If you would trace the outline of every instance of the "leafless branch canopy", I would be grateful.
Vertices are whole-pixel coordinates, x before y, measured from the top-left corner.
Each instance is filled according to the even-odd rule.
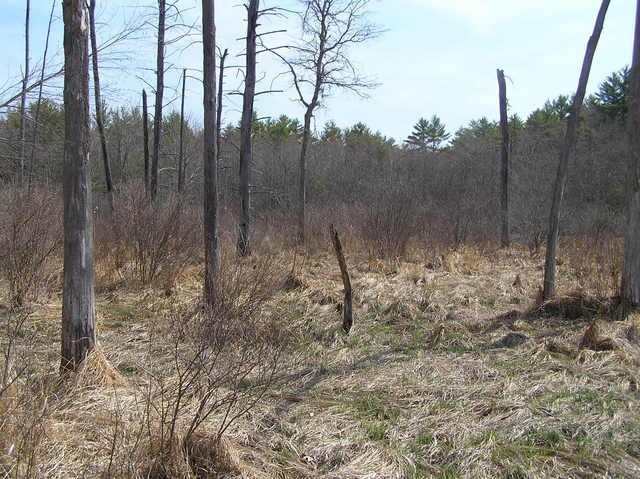
[[[284,55],[270,50],[287,65],[292,76],[292,81],[300,100],[306,107],[319,105],[324,97],[334,88],[350,90],[361,96],[366,96],[366,90],[376,86],[375,82],[361,75],[349,57],[349,48],[377,37],[384,31],[379,26],[369,21],[367,8],[372,0],[300,0],[303,6],[303,12],[299,13],[302,24],[302,37],[299,43],[288,48],[290,55]]]

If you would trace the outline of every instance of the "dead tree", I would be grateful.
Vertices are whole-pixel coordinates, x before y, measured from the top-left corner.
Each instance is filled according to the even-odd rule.
[[[44,79],[45,75],[51,30],[55,8],[57,4],[56,0],[53,0],[49,18],[43,56],[40,78],[40,82],[37,99],[32,132],[31,151],[30,155],[28,181],[29,189],[32,184],[35,165],[35,154],[37,141],[38,137],[37,136],[40,118],[40,113],[42,101]]]
[[[149,192],[150,184],[150,163],[149,140],[148,115],[147,96],[146,92],[143,88],[142,93],[143,136],[144,166],[144,183],[145,191]]]
[[[184,185],[184,107],[185,101],[186,81],[186,77],[187,69],[183,69],[182,89],[181,100],[180,125],[179,142],[178,168],[178,183],[177,187],[178,193],[182,193]]]
[[[349,275],[340,240],[338,233],[335,229],[333,224],[330,225],[330,234],[334,248],[341,273],[344,290],[343,321],[342,327],[346,334],[348,334],[353,324],[352,307],[352,289]]]
[[[222,108],[224,75],[225,61],[228,54],[228,49],[225,49],[221,56],[219,70],[217,106],[216,124],[217,126],[217,161],[220,162],[221,148],[221,140]]]
[[[628,131],[630,151],[627,178],[626,199],[627,213],[625,233],[625,245],[621,289],[623,315],[627,314],[630,308],[640,306],[640,0],[637,3],[632,66],[630,76],[630,98],[628,122]]]
[[[96,0],[89,0],[88,6],[92,63],[94,90],[95,116],[99,135],[105,176],[105,182],[107,190],[108,200],[111,213],[113,213],[114,208],[113,189],[113,184],[105,131],[103,117],[103,106],[101,98],[101,94],[98,59],[98,53],[95,23],[95,12]]]
[[[503,247],[508,247],[510,243],[509,208],[509,169],[510,163],[509,152],[509,136],[507,106],[506,84],[503,70],[498,69],[497,74],[499,89],[499,98],[500,118],[502,142],[501,147],[501,185],[502,189],[501,202],[501,222],[502,226],[501,237],[501,242]]]
[[[204,111],[204,149],[203,153],[204,173],[204,242],[205,258],[204,295],[205,305],[212,308],[215,303],[217,292],[217,278],[219,266],[217,219],[217,159],[216,90],[215,5],[214,0],[202,0],[203,63]]]
[[[64,87],[65,126],[64,180],[63,185],[64,207],[64,266],[61,353],[61,371],[75,370],[95,346],[96,340],[94,305],[92,223],[89,169],[89,139],[88,44],[87,13],[84,7],[84,0],[63,0],[65,66]]]
[[[20,183],[22,187],[24,185],[25,157],[26,127],[26,104],[29,75],[29,38],[30,16],[30,0],[26,0],[25,28],[25,60],[22,87],[20,109]]]
[[[346,89],[361,95],[375,85],[360,75],[348,56],[349,47],[365,42],[380,35],[382,30],[367,20],[367,7],[371,4],[371,0],[303,0],[304,10],[301,15],[302,27],[302,39],[298,45],[291,47],[292,56],[286,57],[275,50],[270,50],[275,54],[287,65],[291,73],[298,100],[305,108],[303,136],[299,157],[298,195],[297,208],[298,240],[301,244],[305,238],[306,170],[307,155],[311,139],[311,123],[314,113],[332,89]]]
[[[579,116],[584,98],[592,62],[603,26],[610,0],[603,0],[598,13],[593,32],[588,42],[578,83],[578,88],[574,97],[570,113],[568,118],[564,140],[561,148],[551,210],[547,235],[547,246],[544,276],[543,300],[547,301],[555,295],[556,258],[558,246],[560,212],[567,180],[569,160],[575,149]]]
[[[160,149],[160,141],[162,133],[162,120],[163,108],[164,86],[164,64],[165,42],[166,1],[167,0],[158,0],[158,20],[157,43],[156,70],[156,88],[155,97],[154,120],[153,126],[154,132],[152,151],[152,157],[150,185],[152,201],[157,197],[158,184],[159,161]]]
[[[239,174],[240,203],[239,220],[239,233],[237,245],[238,256],[245,256],[250,254],[250,177],[252,158],[252,131],[253,111],[256,83],[256,32],[259,13],[259,0],[250,0],[247,10],[246,65],[243,99],[243,106],[240,129],[240,151]]]

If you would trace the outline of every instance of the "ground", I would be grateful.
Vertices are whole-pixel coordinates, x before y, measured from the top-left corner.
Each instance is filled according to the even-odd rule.
[[[329,248],[304,254],[285,251],[271,254],[283,273],[277,293],[261,306],[260,314],[275,318],[288,335],[288,349],[271,387],[248,413],[238,419],[224,432],[227,465],[215,475],[169,472],[152,477],[409,478],[640,477],[640,418],[638,314],[616,322],[610,308],[619,269],[615,248],[565,241],[558,273],[558,300],[541,306],[539,302],[543,258],[521,246],[503,249],[488,244],[456,248],[413,248],[404,261],[372,259],[361,246],[346,239],[344,246],[354,288],[354,325],[348,336],[341,331],[342,282],[335,258]],[[140,446],[124,432],[141,424],[151,365],[170,367],[169,345],[160,344],[174,311],[197,302],[201,271],[195,266],[182,272],[171,291],[136,287],[98,278],[97,308],[100,349],[99,373],[83,372],[70,384],[51,389],[42,422],[33,421],[41,431],[35,469],[44,477],[136,477],[122,465],[142,462],[127,455],[126,449]],[[46,383],[57,375],[61,310],[59,293],[46,302],[40,301],[26,321],[21,338],[29,338],[30,381]],[[203,424],[202,432],[215,429],[221,416],[218,411]],[[586,332],[596,319],[597,341],[584,341]],[[25,413],[25,406],[17,406],[15,417]]]

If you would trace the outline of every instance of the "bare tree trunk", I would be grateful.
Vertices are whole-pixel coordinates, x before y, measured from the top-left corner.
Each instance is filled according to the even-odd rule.
[[[75,370],[95,346],[96,340],[94,305],[92,225],[89,168],[89,103],[88,80],[88,37],[86,13],[83,0],[63,0],[65,66],[64,89],[65,123],[64,174],[64,280],[62,322],[61,371]]]
[[[100,139],[101,150],[105,174],[105,181],[107,189],[108,201],[111,214],[113,214],[114,209],[113,184],[105,131],[103,119],[103,107],[101,99],[101,94],[99,73],[97,41],[95,27],[95,12],[96,0],[90,0],[88,8],[89,12],[90,39],[91,43],[92,62],[94,86],[94,95],[96,122]]]
[[[158,23],[157,55],[156,76],[156,88],[154,118],[154,132],[152,156],[151,181],[151,197],[154,201],[157,195],[158,185],[159,158],[160,150],[160,141],[162,133],[163,92],[164,88],[164,60],[165,38],[165,30],[166,0],[158,0],[158,8],[159,12]]]
[[[625,240],[624,261],[621,288],[622,312],[625,317],[631,308],[637,308],[640,304],[640,0],[638,0],[636,8],[636,18],[632,66],[630,74],[630,98],[628,128],[630,151],[628,169],[626,194],[627,220],[625,232]]]
[[[29,74],[29,38],[30,16],[30,0],[26,0],[25,30],[25,61],[24,66],[25,70],[23,76],[22,89],[20,111],[20,183],[24,187],[25,153],[26,129],[26,103]]]
[[[567,126],[563,144],[560,152],[559,161],[547,236],[547,246],[544,277],[543,300],[547,301],[555,295],[556,258],[558,245],[560,211],[567,179],[569,160],[575,149],[578,121],[585,94],[592,62],[603,26],[610,0],[603,0],[600,7],[592,35],[589,40],[587,46],[579,79],[578,86],[567,122]]]
[[[332,223],[330,226],[330,234],[340,269],[343,282],[344,292],[343,317],[343,330],[348,334],[353,324],[352,309],[352,289],[350,279],[339,236]]]
[[[217,160],[219,164],[221,157],[221,136],[223,96],[223,90],[225,61],[228,54],[228,49],[225,49],[221,57],[219,69],[219,77],[218,82],[219,86],[217,94],[217,113],[216,117],[217,133]]]
[[[306,205],[306,166],[307,152],[311,137],[311,121],[313,114],[313,110],[311,107],[307,107],[304,119],[304,128],[299,160],[298,196],[298,209],[297,213],[298,233],[297,241],[301,244],[305,242],[305,229],[306,215],[305,211]]]
[[[250,174],[252,159],[252,125],[256,78],[256,31],[258,18],[259,0],[250,0],[247,10],[246,62],[245,83],[243,98],[243,107],[240,132],[240,150],[239,183],[240,194],[239,231],[237,250],[239,256],[250,255]]]
[[[28,178],[28,184],[30,189],[32,184],[35,164],[35,153],[37,140],[37,136],[42,98],[42,94],[49,44],[49,42],[54,13],[57,1],[53,0],[50,14],[48,24],[43,57],[43,61],[41,71],[39,88],[35,114],[33,125],[32,139]]]
[[[181,102],[180,125],[179,146],[178,169],[178,183],[177,187],[178,193],[182,193],[183,189],[184,177],[184,144],[183,146],[184,138],[184,107],[185,99],[186,79],[186,75],[187,69],[183,69],[183,76],[182,89]]]
[[[228,49],[225,49],[221,56],[219,69],[219,73],[217,99],[217,107],[216,122],[217,130],[216,134],[217,152],[216,151],[217,159],[217,168],[219,168],[222,160],[222,147],[221,145],[222,137],[221,133],[222,123],[223,91],[225,61],[228,54]],[[226,200],[224,190],[221,189],[219,196],[219,200],[224,204]]]
[[[499,88],[500,119],[502,140],[501,153],[501,184],[502,188],[501,203],[502,222],[501,241],[503,247],[509,247],[510,243],[509,208],[509,177],[510,161],[508,120],[507,107],[506,84],[503,70],[498,69],[497,73]]]
[[[149,192],[150,184],[150,163],[149,140],[148,117],[147,95],[145,90],[143,88],[142,92],[143,110],[143,138],[144,146],[144,183],[145,191]]]
[[[203,153],[204,171],[204,235],[205,263],[204,296],[205,303],[209,308],[215,304],[217,292],[217,278],[219,266],[218,238],[217,225],[217,153],[216,96],[215,19],[215,5],[214,0],[202,0],[203,55],[204,117],[204,149]]]

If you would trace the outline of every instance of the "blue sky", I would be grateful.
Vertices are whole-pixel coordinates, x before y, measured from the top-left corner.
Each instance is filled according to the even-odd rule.
[[[496,68],[503,68],[509,79],[507,85],[511,110],[524,117],[547,99],[575,91],[586,44],[601,0],[380,0],[371,2],[371,19],[387,30],[380,38],[352,50],[352,56],[362,72],[380,84],[366,100],[348,93],[335,93],[316,116],[315,125],[319,130],[326,120],[333,119],[342,127],[361,121],[388,136],[404,140],[419,117],[440,116],[450,131],[483,116],[493,119],[498,117]],[[104,55],[104,84],[108,102],[115,104],[139,104],[138,94],[145,80],[152,83],[155,59],[153,30],[147,28],[134,40],[117,45]],[[594,91],[605,76],[631,62],[635,1],[612,1],[592,70],[589,91]],[[24,0],[0,0],[2,4],[0,23],[0,91],[20,77],[24,53],[23,41]],[[99,3],[99,37],[103,40],[119,30],[125,20],[139,20],[144,13],[153,22],[155,0],[104,0]],[[242,54],[243,44],[238,39],[244,35],[244,10],[238,1],[216,1],[219,45],[228,48],[233,56]],[[188,67],[196,78],[201,68],[201,48],[193,37],[170,47],[170,61],[176,67],[167,74],[168,87],[177,88],[180,68]],[[303,113],[292,91],[258,97],[256,108],[261,116],[276,116],[282,113],[301,118]],[[32,0],[32,63],[41,58],[51,1]],[[268,90],[275,77],[274,88],[288,89],[286,78],[277,76],[284,68],[263,54],[257,67],[264,77],[263,87]],[[50,50],[54,62],[62,60],[61,2],[56,0],[56,16]],[[194,78],[188,88],[187,108],[195,122],[201,118],[201,88]],[[265,29],[286,28],[289,32],[271,41],[287,43],[296,36],[297,21],[293,19],[271,19]],[[198,24],[200,3],[194,0],[181,0],[185,22]],[[225,121],[237,121],[241,97],[231,95],[225,101]],[[296,0],[262,1],[263,5],[296,8]],[[238,72],[228,71],[227,86],[237,88],[241,82]],[[165,97],[169,109],[176,108],[175,93],[170,88]],[[230,63],[239,64],[243,58],[232,56]],[[0,93],[0,101],[10,95]]]

